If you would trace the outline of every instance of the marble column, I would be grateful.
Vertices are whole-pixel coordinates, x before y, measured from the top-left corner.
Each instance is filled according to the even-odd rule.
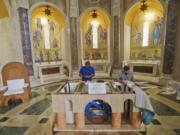
[[[78,70],[79,67],[77,66],[79,65],[78,62],[78,52],[77,37],[77,18],[73,17],[71,18],[70,19],[70,39],[71,53],[72,67],[73,70]]]
[[[18,7],[19,17],[20,24],[21,34],[21,38],[23,55],[24,63],[27,64],[29,73],[29,75],[33,75],[34,74],[33,67],[32,51],[31,49],[30,34],[29,29],[28,14],[28,9],[21,7],[19,9]]]
[[[85,118],[84,113],[75,113],[74,115],[75,123],[75,127],[79,129],[82,128],[84,128],[85,124]]]
[[[121,126],[121,113],[112,113],[112,124],[113,128],[120,128]]]
[[[118,16],[114,16],[114,35],[113,33],[114,37],[114,52],[113,50],[114,54],[114,61],[113,59],[114,62],[113,63],[115,67],[118,67],[119,65],[119,17]]]
[[[130,119],[131,123],[134,128],[140,128],[141,124],[141,116],[140,112],[133,112]]]
[[[61,112],[58,112],[56,116],[57,123],[57,127],[60,128],[66,128],[66,118],[65,120],[66,116],[65,113]]]
[[[176,37],[177,14],[177,0],[169,0],[168,4],[167,15],[166,33],[165,45],[164,49],[164,53],[163,68],[163,73],[166,74],[172,74],[173,69],[174,55],[175,49],[174,51],[176,39],[175,37]]]

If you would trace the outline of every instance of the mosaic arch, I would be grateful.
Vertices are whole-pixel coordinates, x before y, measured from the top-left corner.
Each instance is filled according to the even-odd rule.
[[[46,5],[41,5],[34,9],[32,12],[31,20],[32,42],[34,57],[36,63],[46,62],[57,61],[61,61],[62,59],[62,52],[61,47],[63,43],[62,42],[63,35],[63,31],[65,27],[65,19],[63,15],[55,8],[51,6],[46,4]],[[51,12],[50,16],[45,14],[45,9],[47,9],[47,5]]]
[[[109,36],[110,30],[109,25],[110,27],[110,21],[108,16],[107,13],[102,10],[98,8],[92,8],[87,10],[81,15],[80,22],[81,39],[81,43],[82,53],[81,58],[84,60],[107,60],[108,58],[108,54]],[[97,17],[93,18],[92,15],[94,11],[97,15]]]
[[[129,33],[125,33],[125,37],[129,37],[130,38],[125,40],[130,40],[130,48],[129,46],[130,52],[130,59],[133,60],[160,60],[161,58],[161,49],[163,44],[164,34],[163,35],[165,26],[164,24],[165,20],[164,13],[164,9],[160,1],[154,0],[147,0],[148,8],[147,10],[143,12],[140,9],[141,2],[136,2],[127,12],[125,18],[125,29],[128,28]]]

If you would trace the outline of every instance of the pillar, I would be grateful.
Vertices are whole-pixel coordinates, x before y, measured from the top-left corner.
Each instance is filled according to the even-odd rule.
[[[119,17],[118,16],[114,16],[114,35],[113,33],[114,37],[114,54],[113,59],[114,57],[113,63],[115,67],[118,67],[119,65]]]
[[[175,50],[176,38],[176,34],[177,18],[177,0],[169,0],[168,4],[167,15],[166,32],[165,45],[164,50],[163,67],[163,73],[166,74],[172,74],[173,69],[174,57]]]
[[[84,127],[85,125],[85,118],[84,113],[75,113],[74,115],[75,123],[75,127],[79,129]]]
[[[77,70],[78,68],[78,64],[79,66],[78,61],[78,54],[79,50],[78,52],[77,37],[77,18],[73,17],[74,18],[70,18],[70,39],[71,53],[72,68],[73,70]]]
[[[57,127],[60,128],[66,128],[66,116],[64,112],[57,112],[56,121],[57,119]]]
[[[70,11],[69,15],[70,17],[70,40],[71,56],[71,62],[72,70],[79,70],[79,57],[78,53],[79,55],[78,42],[78,21],[77,19],[79,15],[78,6],[78,0],[70,0],[69,3],[70,1],[69,5]]]
[[[120,128],[121,126],[121,113],[112,113],[112,124],[113,128]]]
[[[120,47],[119,43],[120,35],[120,20],[119,22],[120,18],[120,1],[118,0],[113,0],[111,4],[112,4],[112,20],[113,20],[111,24],[112,29],[113,49],[113,66],[115,67],[119,67],[120,55]]]
[[[131,116],[131,120],[130,118],[131,123],[134,128],[140,128],[141,124],[141,116],[140,112],[133,112]]]
[[[23,55],[23,59],[25,64],[27,64],[29,73],[29,75],[33,75],[34,74],[33,67],[33,62],[32,53],[31,46],[30,37],[28,17],[28,9],[21,7],[18,8],[19,16],[20,23],[21,35],[22,49]]]

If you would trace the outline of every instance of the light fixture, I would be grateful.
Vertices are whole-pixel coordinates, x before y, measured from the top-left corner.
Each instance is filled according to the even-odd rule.
[[[145,11],[148,9],[148,5],[147,2],[146,4],[147,0],[141,0],[141,3],[140,10],[144,12]]]
[[[97,14],[96,10],[93,10],[93,13],[91,14],[92,18],[97,18],[98,14]]]
[[[49,5],[46,5],[44,11],[45,15],[50,16],[52,13],[52,11]]]

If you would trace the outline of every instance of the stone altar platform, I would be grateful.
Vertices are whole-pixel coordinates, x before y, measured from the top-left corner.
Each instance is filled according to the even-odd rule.
[[[115,85],[111,82],[112,83],[106,83],[107,87],[106,94],[88,94],[87,88],[85,83],[83,82],[79,82],[81,83],[67,83],[62,87],[59,90],[56,94],[52,95],[52,106],[53,110],[56,114],[56,122],[55,126],[53,130],[58,132],[59,131],[93,131],[97,132],[101,130],[108,131],[142,131],[143,129],[141,123],[141,119],[140,117],[141,115],[138,109],[134,105],[135,97],[135,93],[132,91],[123,91],[119,88],[114,86]],[[98,124],[98,127],[94,124],[86,124],[85,108],[88,103],[96,99],[101,100],[109,104],[112,110],[111,114],[111,119],[109,123],[105,124]],[[128,103],[128,108],[130,108],[128,114],[129,115],[128,120],[123,121],[126,118],[124,118],[127,112],[125,112],[125,107]],[[71,119],[69,123],[68,119]]]

